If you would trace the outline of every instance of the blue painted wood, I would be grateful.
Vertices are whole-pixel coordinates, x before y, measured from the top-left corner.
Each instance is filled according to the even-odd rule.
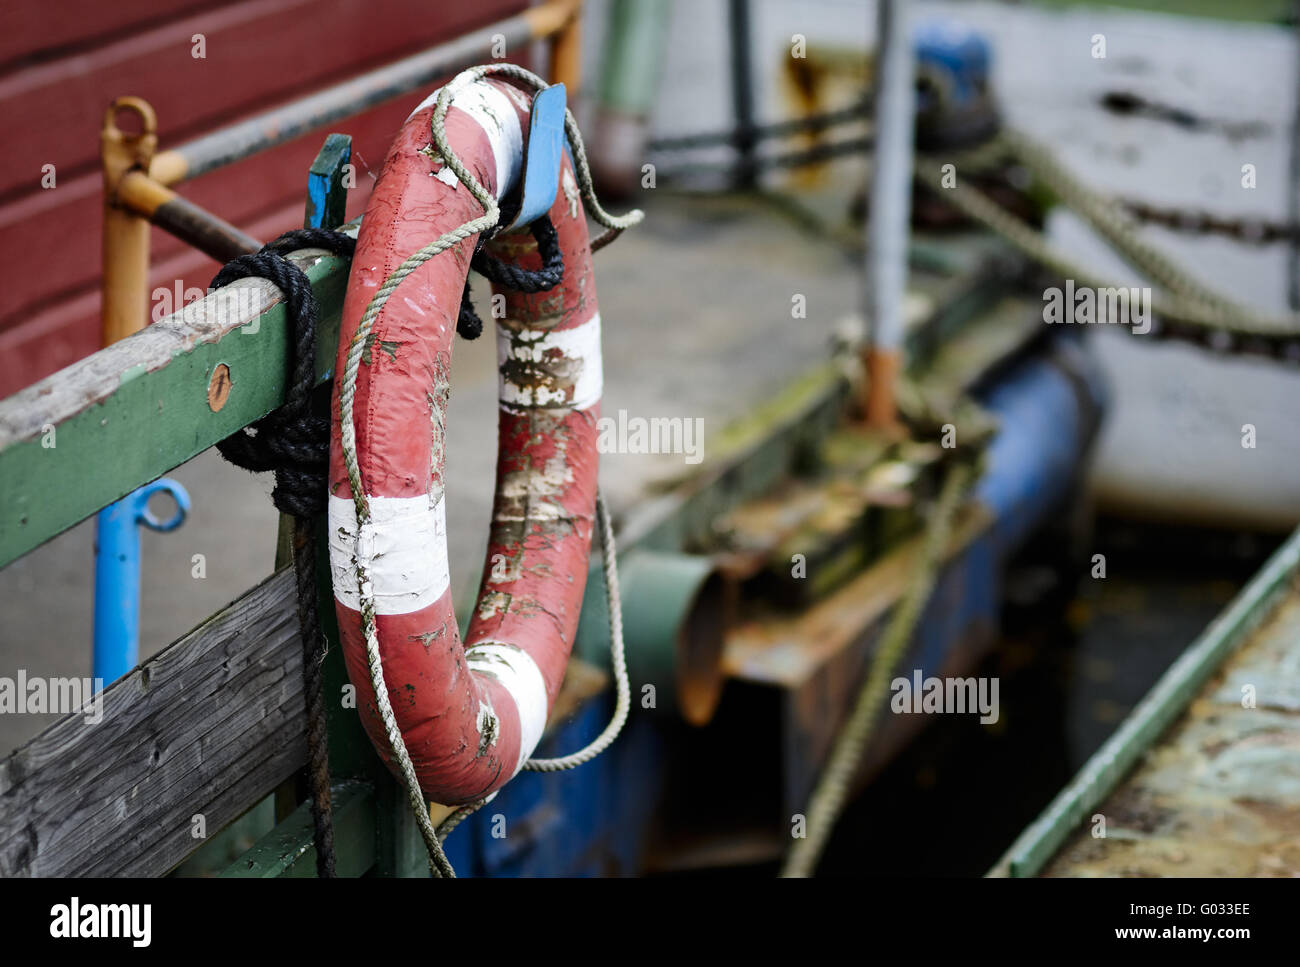
[[[556,84],[538,93],[534,98],[525,152],[521,210],[508,229],[527,225],[546,213],[554,203],[558,188],[561,155],[565,145],[566,92],[563,84]]]
[[[308,181],[308,201],[304,227],[334,229],[346,222],[345,214],[349,176],[352,170],[350,164],[352,141],[350,136],[335,133],[328,136],[309,170]]]

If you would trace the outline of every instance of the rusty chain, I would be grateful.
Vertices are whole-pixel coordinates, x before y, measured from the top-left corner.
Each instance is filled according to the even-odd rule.
[[[1178,208],[1157,206],[1135,199],[1122,198],[1117,200],[1132,216],[1143,223],[1156,224],[1180,233],[1202,235],[1217,235],[1254,245],[1262,245],[1300,240],[1300,225],[1246,216],[1230,217],[1215,214],[1203,209]]]
[[[1135,267],[1164,290],[1152,303],[1153,318],[1147,336],[1158,340],[1187,342],[1224,354],[1262,357],[1300,364],[1300,316],[1291,313],[1273,314],[1237,303],[1209,287],[1138,235],[1136,218],[1118,202],[1085,186],[1044,147],[1017,133],[1005,133],[969,152],[949,158],[917,155],[916,179],[971,219],[1000,235],[1036,262],[1058,274],[1098,288],[1113,287],[1113,283],[1102,279],[1051,244],[1041,232],[997,204],[989,196],[960,180],[948,184],[941,173],[943,164],[955,164],[957,171],[982,173],[1009,163],[1022,165],[1068,208],[1081,216]]]

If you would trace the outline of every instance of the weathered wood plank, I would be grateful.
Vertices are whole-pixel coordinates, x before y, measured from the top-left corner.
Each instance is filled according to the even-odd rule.
[[[102,720],[93,725],[85,714],[68,715],[0,763],[0,876],[147,876],[165,874],[200,844],[190,833],[193,816],[203,815],[208,833],[215,833],[298,769],[306,759],[301,664],[292,572],[281,571],[102,693]]]
[[[154,479],[283,403],[287,370],[288,324],[276,288],[264,280],[244,280],[221,290],[0,402],[0,528],[0,567],[18,557],[134,489]],[[293,255],[312,281],[321,312],[318,328],[317,370],[322,378],[332,366],[348,263],[318,250]],[[209,382],[218,364],[228,367],[231,386],[227,400],[215,412],[209,400]]]

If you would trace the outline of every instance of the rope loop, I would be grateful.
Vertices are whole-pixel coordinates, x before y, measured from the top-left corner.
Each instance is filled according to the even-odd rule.
[[[241,256],[226,264],[212,280],[211,289],[218,289],[245,278],[265,279],[277,287],[284,297],[290,327],[291,357],[289,381],[283,406],[217,444],[217,449],[227,461],[252,472],[274,471],[276,480],[271,499],[278,510],[298,518],[309,518],[325,512],[330,421],[310,413],[310,395],[315,383],[316,328],[319,310],[308,276],[283,255],[305,248],[323,248],[339,256],[350,257],[355,249],[355,239],[345,233],[314,229],[290,231],[264,246],[258,253]]]
[[[548,291],[556,287],[563,280],[564,262],[556,230],[548,215],[544,214],[527,226],[535,240],[543,264],[540,269],[532,270],[507,263],[489,254],[483,246],[482,235],[471,261],[471,267],[489,280],[509,289],[529,293]],[[457,324],[457,333],[463,338],[473,340],[481,334],[483,325],[470,300],[470,286],[468,278],[461,302]]]

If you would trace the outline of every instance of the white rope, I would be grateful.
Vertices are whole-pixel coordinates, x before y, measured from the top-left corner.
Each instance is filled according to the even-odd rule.
[[[616,682],[616,708],[610,722],[598,737],[578,752],[554,759],[529,759],[524,766],[528,771],[555,772],[573,769],[594,759],[613,743],[625,724],[630,710],[630,685],[625,656],[620,590],[618,582],[615,540],[607,507],[602,494],[597,491],[597,506],[598,522],[602,535],[601,553],[609,618],[611,660]],[[438,841],[443,843],[453,830],[490,800],[491,797],[460,807],[447,817],[437,828]]]
[[[490,74],[508,76],[541,90],[549,87],[540,77],[512,64],[495,64],[476,67],[462,72],[440,91],[431,120],[432,141],[443,161],[482,206],[485,214],[465,223],[409,256],[383,283],[369,303],[348,348],[340,394],[341,446],[358,522],[355,559],[360,601],[360,610],[371,684],[389,745],[404,780],[408,800],[416,818],[429,855],[430,872],[435,876],[456,876],[443,851],[411,759],[395,719],[384,676],[377,637],[374,590],[369,574],[371,539],[371,513],[359,468],[354,417],[355,391],[360,362],[373,325],[384,304],[402,281],[427,261],[461,241],[497,226],[500,212],[494,197],[485,190],[447,144],[444,118],[458,91]],[[644,217],[639,209],[617,218],[604,211],[596,199],[584,146],[572,113],[566,111],[566,127],[582,196],[593,219],[610,230],[592,245],[593,252]],[[617,574],[610,583],[612,554],[606,557],[607,588],[612,587],[611,627],[617,607]],[[586,754],[606,737],[604,733],[596,742],[576,755],[587,755],[586,762],[601,750]],[[620,613],[618,648],[622,646]],[[626,701],[619,702],[626,719]],[[602,511],[602,523],[607,524],[607,515]],[[601,749],[614,739],[611,734]]]
[[[1054,192],[1067,208],[1080,215],[1129,262],[1167,292],[1152,299],[1152,311],[1159,316],[1243,335],[1275,335],[1300,331],[1300,315],[1292,313],[1275,314],[1238,303],[1201,282],[1191,272],[1142,238],[1136,221],[1112,200],[1085,185],[1048,150],[1023,134],[1009,131],[957,158],[958,165],[978,170],[997,167],[1009,157],[1022,163]],[[1007,239],[1025,254],[1063,276],[1095,288],[1124,288],[1109,280],[1104,280],[1051,244],[1044,235],[966,182],[946,186],[940,174],[940,157],[919,155],[915,169],[916,178],[967,216]]]
[[[601,734],[584,748],[576,752],[562,757],[546,759],[530,759],[525,764],[524,769],[541,772],[557,772],[575,768],[592,760],[612,744],[626,723],[630,708],[630,687],[625,655],[620,591],[618,582],[615,540],[607,506],[599,490],[596,497],[596,507],[602,540],[602,560],[609,619],[611,662],[616,682],[616,706],[613,716]]]

